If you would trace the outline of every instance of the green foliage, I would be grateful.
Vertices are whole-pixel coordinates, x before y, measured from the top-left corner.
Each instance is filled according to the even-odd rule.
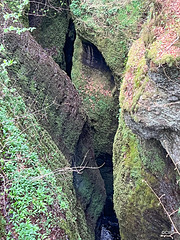
[[[29,3],[29,0],[22,0],[24,1],[19,0],[15,0],[13,1],[9,0],[5,0],[4,2],[3,0],[3,4],[8,4],[8,6],[12,11],[13,12],[15,13],[17,18],[21,17],[25,8]],[[8,15],[7,13],[6,16]]]
[[[73,0],[71,4],[71,11],[74,17],[74,21],[76,26],[76,29],[80,36],[96,45],[103,55],[105,59],[107,64],[111,69],[115,76],[115,80],[119,85],[119,80],[121,75],[122,75],[126,60],[129,46],[133,39],[137,37],[138,29],[138,23],[140,19],[144,17],[144,13],[147,12],[149,0],[118,1],[108,1],[102,0],[97,2],[93,0],[84,2],[75,0]]]
[[[131,31],[131,32],[135,30],[138,19],[143,15],[144,9],[147,5],[147,1],[143,0],[135,0],[127,2],[120,2],[102,1],[98,2],[94,1],[86,2],[82,4],[80,0],[73,0],[70,5],[70,9],[77,21],[80,19],[85,21],[85,25],[87,22],[87,28],[91,26],[98,31],[106,32],[106,29],[108,29],[112,35],[117,35],[116,31],[122,30]]]
[[[45,239],[51,232],[54,227],[60,228],[68,234],[69,239],[79,239],[79,232],[83,232],[88,238],[87,227],[84,225],[81,230],[78,230],[76,222],[76,211],[74,208],[75,198],[72,185],[72,176],[70,173],[65,176],[66,180],[59,178],[55,179],[52,169],[57,172],[57,168],[68,166],[68,162],[60,152],[52,141],[48,134],[40,127],[31,110],[27,109],[22,98],[17,92],[15,88],[12,88],[7,72],[6,67],[13,65],[13,60],[4,60],[1,66],[0,77],[0,128],[0,162],[1,170],[6,177],[10,182],[6,192],[9,203],[7,207],[5,205],[9,220],[6,224],[11,224],[15,233],[18,234],[18,239],[27,239],[31,240],[40,239]],[[6,239],[12,239],[12,234],[10,230]],[[5,54],[5,48],[1,45],[0,47],[2,54]],[[83,214],[82,209],[79,209],[79,214]],[[2,228],[2,233],[4,224],[1,224]],[[82,216],[83,222],[86,219]]]
[[[129,27],[133,27],[132,31],[134,28],[135,30],[135,24],[141,16],[144,10],[143,11],[145,1],[139,0],[132,0],[134,1],[130,1],[130,3],[119,9],[118,14],[118,18],[120,23],[119,28],[127,29],[125,28]]]
[[[6,236],[5,225],[6,227],[6,222],[4,218],[1,214],[0,212],[0,238],[2,239]]]
[[[40,227],[46,234],[52,229],[55,219],[51,212],[48,208],[54,204],[59,203],[62,212],[69,208],[68,200],[60,187],[57,187],[55,178],[50,170],[47,169],[42,166],[39,160],[38,155],[29,145],[25,131],[19,128],[18,123],[19,119],[25,119],[30,122],[32,121],[32,115],[27,116],[25,111],[26,107],[21,97],[17,93],[15,89],[8,87],[8,76],[5,67],[12,63],[10,61],[2,63],[0,76],[1,84],[1,92],[4,97],[0,99],[0,120],[1,124],[0,126],[1,138],[0,147],[1,171],[5,174],[7,179],[11,182],[6,192],[9,200],[9,204],[6,208],[6,210],[10,215],[9,219],[13,226],[14,231],[19,235],[18,239],[30,239],[28,240],[36,239],[41,236]],[[38,223],[42,217],[45,219],[43,225]],[[12,239],[11,233],[9,233],[6,239]],[[43,175],[47,177],[44,180],[38,177]]]
[[[82,12],[82,8],[80,6],[81,1],[79,0],[73,0],[71,4],[70,5],[70,10],[72,11],[73,15],[77,17],[81,17]]]
[[[14,227],[14,231],[8,233],[7,239],[12,239],[12,232],[18,234],[18,239],[27,239],[31,240],[40,239],[46,239],[54,228],[65,233],[68,238],[72,240],[80,238],[79,233],[88,239],[92,239],[88,231],[83,210],[79,208],[78,216],[82,216],[80,222],[81,228],[78,228],[77,221],[76,200],[72,182],[72,173],[55,177],[53,171],[58,173],[58,169],[70,165],[45,130],[41,128],[34,116],[33,110],[25,105],[23,99],[11,85],[7,72],[6,67],[12,67],[14,63],[12,60],[4,60],[1,66],[0,77],[0,139],[0,165],[3,173],[10,182],[6,193],[9,203],[6,209],[9,220],[6,224]],[[0,45],[1,55],[6,55],[3,45]],[[3,228],[5,224],[1,224],[3,233]]]
[[[14,23],[15,23],[13,26],[11,25],[7,27],[5,25],[3,29],[5,33],[10,31],[14,31],[20,35],[23,32],[27,31],[31,31],[31,32],[36,28],[32,27],[22,27],[17,24],[17,22],[21,19],[23,19],[25,10],[29,4],[29,0],[22,0],[24,1],[17,0],[13,1],[8,0],[4,1],[3,0],[2,6],[3,14],[3,18],[4,16],[5,21],[10,20]],[[11,12],[4,11],[5,8],[6,10],[6,4],[11,10]]]

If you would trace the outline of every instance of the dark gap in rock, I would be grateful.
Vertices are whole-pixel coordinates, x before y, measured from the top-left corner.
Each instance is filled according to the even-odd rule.
[[[112,77],[111,80],[113,84],[114,82],[114,78],[111,70],[107,64],[102,54],[95,45],[90,42],[86,40],[82,39],[83,52],[82,55],[82,63],[87,66],[98,70],[102,72],[106,72],[111,73]]]
[[[100,172],[104,182],[107,196],[103,211],[102,212],[97,222],[95,233],[95,239],[98,240],[118,240],[122,239],[120,237],[118,220],[115,213],[113,206],[113,171],[112,156],[106,153],[107,154],[100,154],[96,159],[97,165],[100,166],[104,163],[106,164],[104,166],[100,168]]]
[[[72,62],[73,55],[74,49],[74,42],[76,37],[76,33],[74,24],[72,19],[70,19],[69,23],[68,32],[66,36],[66,40],[65,45],[63,50],[64,50],[66,66],[66,72],[71,79]]]
[[[66,0],[67,7],[68,6],[70,6],[71,2],[71,0]]]

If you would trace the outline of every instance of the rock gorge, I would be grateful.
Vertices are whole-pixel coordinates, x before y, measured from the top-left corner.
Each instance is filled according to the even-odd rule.
[[[0,162],[1,166],[0,179],[1,186],[0,209],[0,239],[22,239],[101,240],[141,240],[180,239],[180,145],[180,108],[180,66],[179,62],[180,58],[179,36],[180,32],[180,0],[125,0],[121,1],[105,0],[85,0],[59,1],[53,0],[18,1],[1,1],[0,22],[1,20],[0,35],[1,44],[0,55],[1,70],[0,101]],[[35,28],[31,33],[31,28]]]

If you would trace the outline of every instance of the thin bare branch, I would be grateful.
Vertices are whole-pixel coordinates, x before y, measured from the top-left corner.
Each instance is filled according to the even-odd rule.
[[[178,234],[180,237],[180,233],[175,224],[171,216],[174,214],[175,213],[179,211],[177,210],[173,211],[173,214],[171,213],[169,214],[166,208],[162,202],[161,198],[162,199],[163,196],[164,198],[165,194],[164,194],[159,197],[154,190],[146,180],[143,180],[146,184],[151,190],[153,193],[157,198],[163,209],[170,221],[173,227],[174,231],[169,235],[167,236],[174,236],[172,235]],[[165,237],[164,234],[163,237]]]

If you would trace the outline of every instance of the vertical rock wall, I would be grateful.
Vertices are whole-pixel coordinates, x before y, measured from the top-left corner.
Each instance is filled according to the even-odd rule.
[[[180,195],[179,182],[179,98],[179,63],[180,49],[176,44],[179,26],[179,8],[178,1],[157,1],[151,10],[153,14],[144,26],[139,39],[134,42],[129,52],[125,73],[120,92],[120,101],[121,113],[119,121],[119,128],[116,135],[114,145],[114,200],[116,212],[120,223],[121,236],[123,240],[130,239],[159,239],[173,235],[173,239],[179,239],[179,232],[180,220],[178,212]],[[152,30],[147,32],[147,28]],[[167,235],[162,233],[167,231]]]

